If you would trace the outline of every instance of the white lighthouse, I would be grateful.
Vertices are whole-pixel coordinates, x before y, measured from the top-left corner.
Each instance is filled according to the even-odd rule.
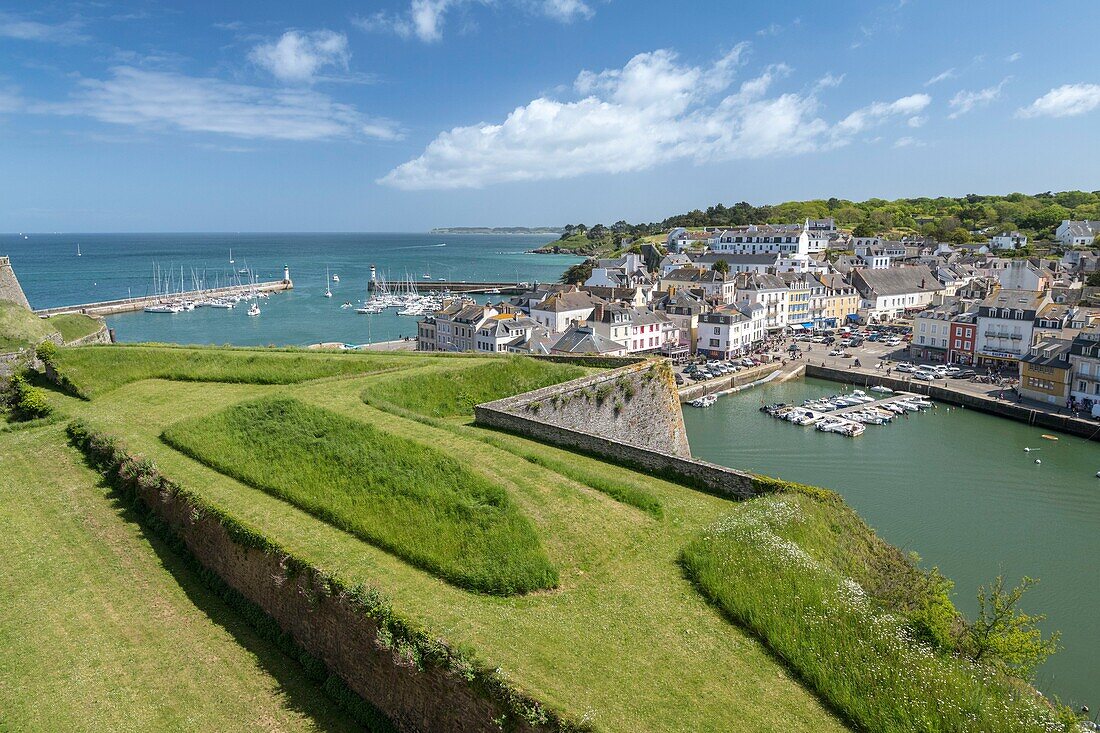
[[[293,284],[292,283],[289,272],[289,266],[284,264],[283,283],[289,286]]]

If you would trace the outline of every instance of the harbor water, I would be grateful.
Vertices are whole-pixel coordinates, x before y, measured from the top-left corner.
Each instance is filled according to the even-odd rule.
[[[552,235],[388,234],[28,234],[26,239],[14,234],[0,235],[0,255],[8,255],[33,308],[44,308],[154,294],[154,264],[164,276],[171,274],[173,290],[178,291],[181,266],[185,290],[193,287],[193,274],[208,287],[233,284],[243,268],[252,272],[258,281],[281,280],[284,265],[289,267],[295,289],[262,300],[260,317],[247,317],[247,306],[228,310],[203,308],[176,314],[126,313],[106,318],[120,342],[152,341],[201,344],[276,345],[306,345],[319,342],[374,343],[416,336],[416,318],[398,315],[394,309],[366,316],[340,306],[347,302],[357,305],[365,298],[372,264],[390,283],[439,281],[556,282],[564,270],[581,259],[566,255],[534,255],[525,253],[556,238]],[[326,277],[330,278],[333,298],[324,298]],[[475,296],[481,303],[495,296]]]
[[[1026,612],[1047,614],[1044,631],[1061,630],[1063,647],[1038,673],[1037,686],[1067,702],[1094,708],[1100,703],[1100,506],[1100,445],[1060,433],[1056,442],[1041,437],[1050,431],[942,403],[932,410],[894,419],[888,426],[867,425],[865,433],[855,439],[795,425],[760,412],[761,401],[799,404],[804,400],[845,392],[847,386],[822,380],[806,379],[764,386],[725,396],[709,409],[685,408],[685,419],[693,455],[718,464],[836,490],[886,540],[904,550],[918,552],[925,567],[936,566],[955,583],[955,603],[971,617],[977,610],[976,589],[1002,573],[1013,586],[1025,575],[1041,580],[1023,599]]]

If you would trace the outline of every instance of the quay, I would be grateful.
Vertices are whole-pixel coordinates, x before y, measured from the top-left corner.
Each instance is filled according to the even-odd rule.
[[[167,296],[163,295],[144,296],[58,307],[35,310],[36,314],[42,317],[73,313],[79,313],[95,316],[104,316],[142,310],[146,307],[167,301],[247,295],[254,292],[280,292],[293,289],[293,284],[288,276],[284,280],[259,283],[252,285],[236,286],[172,293]]]
[[[825,413],[828,416],[837,416],[842,417],[850,413],[883,406],[889,403],[923,397],[915,393],[896,391],[894,393],[885,395],[883,398],[867,403],[831,410]]]
[[[511,295],[525,293],[539,284],[537,283],[493,282],[439,281],[414,281],[410,284],[421,292],[436,292],[447,291],[451,293],[484,294],[506,294]],[[372,278],[368,284],[368,291],[382,290],[383,284]],[[388,283],[388,287],[405,287],[405,282]]]

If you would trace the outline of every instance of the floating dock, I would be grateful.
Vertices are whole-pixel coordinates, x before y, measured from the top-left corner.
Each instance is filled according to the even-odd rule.
[[[182,300],[192,300],[232,296],[243,296],[253,293],[282,292],[293,288],[293,283],[288,279],[278,281],[273,281],[248,285],[188,291],[163,295],[136,297],[35,310],[36,314],[43,317],[72,313],[80,313],[96,316],[103,316],[136,311],[140,311],[149,306],[164,302]]]

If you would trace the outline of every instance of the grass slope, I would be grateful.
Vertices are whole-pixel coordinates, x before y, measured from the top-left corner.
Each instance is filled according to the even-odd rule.
[[[382,370],[405,363],[412,356],[363,354],[331,354],[302,351],[268,351],[253,349],[182,348],[163,346],[92,346],[60,350],[55,360],[58,370],[72,382],[85,397],[95,397],[131,382],[147,379],[162,379],[184,381],[268,384],[290,384],[314,379]]]
[[[579,366],[544,361],[518,356],[496,358],[461,369],[443,368],[383,382],[369,391],[370,398],[418,413],[434,417],[447,417],[473,414],[474,405],[572,380],[591,372]]]
[[[60,333],[66,343],[97,333],[103,325],[101,321],[86,315],[73,313],[54,316],[48,319],[46,323]]]
[[[892,586],[882,578],[892,562],[875,558],[884,548],[878,548],[870,530],[842,504],[799,494],[784,494],[747,501],[684,550],[683,565],[700,590],[734,621],[753,630],[813,688],[860,729],[877,733],[912,731],[995,731],[1006,733],[1033,733],[1063,729],[1049,706],[1025,687],[917,640],[904,610],[925,605],[917,598],[898,607],[871,594],[852,574],[874,588]],[[906,593],[903,587],[890,593]]]
[[[658,520],[556,472],[473,438],[375,410],[361,400],[362,391],[385,380],[402,378],[411,372],[401,370],[336,381],[277,386],[146,381],[129,385],[89,402],[51,394],[60,408],[120,437],[131,450],[155,462],[168,476],[299,557],[352,585],[359,583],[382,590],[396,613],[427,633],[472,652],[486,666],[500,669],[516,686],[574,720],[588,720],[600,731],[743,731],[747,733],[794,730],[834,733],[846,728],[751,635],[727,621],[690,586],[677,562],[682,548],[698,532],[730,511],[731,503],[591,458],[509,435],[518,446],[615,481],[640,485],[660,500],[664,516]],[[163,444],[160,429],[182,415],[210,415],[230,404],[271,395],[290,395],[398,436],[428,444],[508,489],[510,497],[536,527],[543,547],[560,574],[557,591],[505,598],[466,592],[271,495],[226,476]],[[435,369],[423,360],[408,369]]]
[[[347,732],[360,729],[330,702],[298,665],[262,639],[201,584],[180,559],[131,521],[130,513],[98,485],[99,477],[80,463],[76,453],[65,445],[62,426],[0,434],[0,556],[5,559],[0,581],[0,729],[16,731],[224,731]]]
[[[14,351],[33,346],[55,332],[46,320],[40,318],[30,311],[12,302],[0,300],[0,353]]]
[[[431,447],[383,432],[372,426],[290,398],[270,397],[229,408],[213,416],[178,424],[165,431],[164,439],[172,446],[226,474],[286,500],[316,516],[463,588],[507,596],[555,586],[558,575],[543,551],[533,527],[509,499],[505,490]]]

